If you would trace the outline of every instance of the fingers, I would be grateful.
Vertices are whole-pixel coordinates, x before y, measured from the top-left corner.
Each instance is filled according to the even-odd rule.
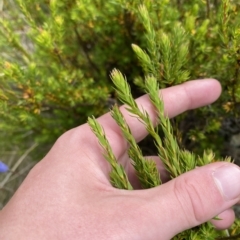
[[[219,96],[221,92],[221,87],[218,81],[211,79],[207,80],[200,80],[190,81],[183,84],[168,88],[161,91],[163,97],[166,115],[170,118],[174,117],[188,110],[197,108],[202,106],[207,105],[215,101]],[[136,140],[139,141],[143,139],[147,134],[143,126],[136,118],[132,118],[130,114],[126,110],[122,110],[124,115]],[[136,100],[138,105],[149,113],[150,117],[155,124],[156,121],[156,115],[155,110],[152,105],[147,95],[144,96]]]
[[[226,213],[225,211],[238,202],[240,198],[240,168],[234,164],[228,163],[221,163],[219,162],[198,168],[189,172],[158,187],[141,193],[147,199],[149,199],[149,205],[146,211],[150,214],[146,217],[151,227],[155,226],[155,232],[156,236],[151,239],[158,239],[159,236],[164,236],[166,237],[161,239],[169,239],[180,232],[198,225],[210,220],[214,217],[220,215],[223,219],[218,222],[214,221],[213,222],[218,228],[225,228],[232,224],[233,216],[229,209]]]
[[[211,222],[217,229],[222,230],[229,228],[233,223],[235,219],[235,214],[233,210],[234,209],[228,209],[218,215],[217,217],[222,220],[211,220]]]
[[[219,82],[213,79],[207,79],[205,80],[198,80],[192,81],[176,86],[161,90],[165,106],[165,112],[169,117],[173,117],[187,110],[195,108],[212,103],[214,101],[220,96],[221,88]],[[58,141],[58,149],[62,149],[64,155],[68,155],[74,153],[78,162],[79,154],[84,154],[86,159],[91,159],[91,161],[98,163],[103,171],[107,174],[109,170],[109,166],[108,165],[102,156],[102,149],[99,145],[96,137],[87,124],[86,124],[66,132],[61,138],[61,141]],[[97,119],[103,127],[116,157],[121,164],[126,168],[129,164],[129,159],[126,152],[128,146],[122,134],[120,129],[109,113],[108,113]],[[143,124],[126,111],[125,106],[121,106],[121,110],[130,128],[133,135],[137,141],[141,140],[148,134]],[[138,105],[147,112],[154,123],[156,122],[156,113],[147,95],[144,95],[136,100]]]
[[[165,106],[165,112],[170,118],[175,116],[187,110],[193,109],[199,107],[209,104],[215,101],[219,96],[221,92],[221,87],[218,81],[211,79],[207,79],[205,80],[200,80],[190,81],[186,83],[176,86],[168,88],[161,90]],[[126,150],[126,144],[122,136],[119,128],[115,122],[108,113],[98,119],[104,128],[110,142],[116,155],[119,156]],[[121,110],[130,128],[133,135],[137,141],[139,141],[146,137],[147,133],[142,123],[137,119],[132,116],[125,108],[126,107],[122,105]],[[136,100],[137,104],[148,113],[153,122],[156,123],[156,115],[155,110],[146,94]]]

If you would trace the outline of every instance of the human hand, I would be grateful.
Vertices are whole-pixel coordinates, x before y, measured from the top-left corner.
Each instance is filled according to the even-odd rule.
[[[134,239],[138,240],[169,239],[178,233],[207,221],[218,215],[223,220],[219,221],[212,221],[217,228],[223,229],[229,227],[234,219],[234,213],[230,208],[240,200],[240,169],[232,163],[219,162],[195,169],[158,187],[146,190],[127,191],[113,188],[109,182],[109,175],[110,167],[102,155],[102,150],[98,143],[97,139],[87,124],[85,124],[63,134],[57,141],[45,158],[34,167],[7,205],[0,213],[0,239],[4,240],[19,239],[93,239]],[[166,113],[169,117],[173,117],[185,111],[209,104],[217,99],[221,92],[221,88],[217,80],[210,80],[190,81],[181,85],[162,90]],[[124,166],[131,182],[135,188],[139,185],[127,154],[127,144],[122,135],[120,129],[108,113],[98,119],[104,130],[115,154],[120,163]],[[136,140],[140,142],[147,134],[143,125],[135,118],[131,117],[123,106],[121,110]],[[137,103],[143,107],[149,114],[153,122],[156,122],[154,109],[146,95],[137,99]],[[167,181],[168,177],[160,161],[155,157],[163,181]]]

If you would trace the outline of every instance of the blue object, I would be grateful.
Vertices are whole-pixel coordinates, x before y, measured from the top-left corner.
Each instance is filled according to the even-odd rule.
[[[0,173],[4,173],[9,171],[9,168],[6,164],[1,161],[0,162]]]

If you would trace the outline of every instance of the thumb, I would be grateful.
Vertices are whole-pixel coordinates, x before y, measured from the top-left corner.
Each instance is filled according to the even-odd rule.
[[[210,220],[231,207],[239,201],[240,197],[240,168],[232,163],[221,162],[217,162],[188,172],[158,187],[153,189],[151,194],[147,194],[152,196],[149,204],[151,216],[151,223],[156,223],[156,229],[155,233],[163,239],[170,239],[178,233],[196,226]],[[230,223],[226,223],[227,226]]]

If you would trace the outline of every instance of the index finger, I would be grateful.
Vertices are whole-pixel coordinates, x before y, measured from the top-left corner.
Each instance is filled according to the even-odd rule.
[[[197,108],[206,105],[210,104],[216,100],[219,96],[221,92],[221,85],[217,80],[213,79],[206,79],[202,80],[195,80],[186,82],[186,83],[164,89],[160,90],[163,98],[165,113],[169,118],[173,117],[188,110]],[[120,129],[109,113],[108,113],[98,118],[99,122],[103,127],[110,143],[116,156],[119,157],[127,148],[127,144],[122,135]],[[141,141],[148,134],[144,126],[141,122],[125,109],[125,105],[121,106],[121,111],[133,135],[137,142]],[[151,120],[156,124],[157,118],[155,110],[152,104],[149,99],[148,95],[145,95],[135,100],[139,107],[148,113]]]

